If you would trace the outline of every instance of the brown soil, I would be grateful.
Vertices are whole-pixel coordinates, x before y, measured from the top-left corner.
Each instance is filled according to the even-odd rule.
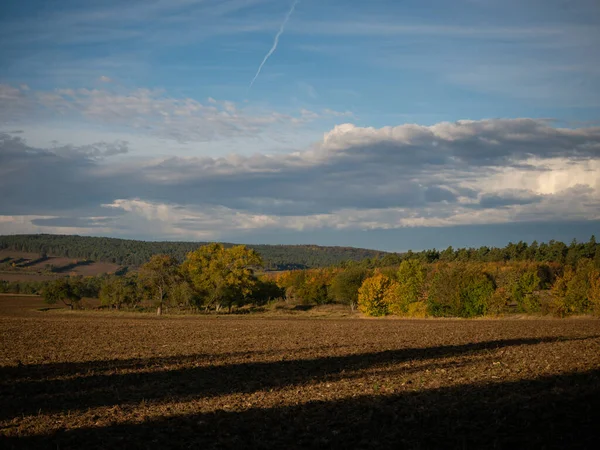
[[[28,273],[24,271],[19,271],[17,272],[0,272],[0,280],[9,281],[46,281],[55,279],[61,275],[44,275],[33,272],[34,273]]]
[[[358,319],[165,316],[69,312],[62,310],[38,311],[44,306],[40,298],[0,297],[0,447],[5,448],[410,448],[595,448],[600,414],[600,320],[364,320]]]
[[[59,276],[73,275],[90,276],[95,276],[103,274],[116,272],[120,266],[112,263],[79,261],[79,264],[74,267],[68,268],[79,260],[72,258],[51,256],[44,260],[24,267],[19,267],[15,269],[0,271],[0,280],[11,281],[45,281],[53,279]],[[32,262],[39,259],[40,255],[33,253],[20,252],[12,250],[4,249],[0,251],[0,261],[6,258],[10,258],[24,262]],[[57,270],[56,275],[50,275],[46,273],[40,273],[49,265],[53,265]]]
[[[116,264],[107,263],[101,262],[94,262],[87,265],[78,266],[71,270],[69,273],[77,275],[90,276],[94,276],[107,273],[113,273],[117,271],[120,266]]]
[[[59,257],[49,257],[45,260],[27,267],[28,269],[33,270],[43,270],[48,265],[52,265],[58,268],[71,264],[78,259],[73,258]],[[41,257],[38,254],[37,258]]]

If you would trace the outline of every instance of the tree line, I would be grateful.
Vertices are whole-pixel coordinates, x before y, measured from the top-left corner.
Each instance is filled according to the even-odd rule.
[[[396,315],[402,317],[462,317],[466,318],[490,315],[499,315],[514,312],[532,314],[551,314],[561,316],[577,314],[591,314],[600,315],[600,260],[580,258],[575,265],[531,261],[489,262],[440,261],[426,263],[417,258],[403,260],[398,266],[390,266],[371,269],[358,265],[342,268],[319,269],[285,272],[274,276],[276,284],[284,290],[287,301],[309,304],[343,303],[370,316]]]
[[[182,263],[169,254],[155,255],[137,271],[121,276],[111,275],[98,278],[82,277],[61,278],[48,283],[41,290],[48,302],[62,301],[71,307],[77,307],[81,297],[98,295],[103,305],[116,308],[136,308],[141,304],[153,303],[159,313],[165,308],[175,307],[198,311],[218,311],[246,305],[261,305],[277,299],[292,304],[315,305],[329,303],[343,303],[368,315],[393,315],[409,317],[471,317],[512,312],[553,314],[560,315],[600,313],[600,248],[593,236],[587,243],[574,242],[559,253],[553,253],[559,246],[554,243],[535,245],[510,244],[504,250],[514,256],[497,261],[484,259],[490,252],[479,252],[484,258],[463,258],[461,251],[441,252],[438,258],[427,258],[433,251],[403,254],[399,259],[362,260],[324,268],[273,272],[262,272],[263,260],[255,250],[245,246],[227,247],[221,244],[208,244],[188,253]],[[545,260],[544,255],[555,255]]]
[[[348,247],[326,247],[311,245],[248,245],[262,256],[265,270],[282,270],[318,268],[333,266],[347,267],[358,263],[367,268],[387,267],[400,264],[403,260],[416,259],[426,263],[432,263],[437,261],[450,262],[497,262],[520,261],[554,262],[562,264],[576,265],[579,259],[600,259],[600,246],[593,235],[588,242],[573,241],[568,245],[559,241],[552,240],[547,243],[539,243],[534,240],[531,244],[521,241],[508,244],[504,247],[455,248],[451,246],[443,250],[432,249],[416,252],[393,253]],[[39,235],[20,235],[0,236],[0,248],[37,253],[43,256],[48,255],[59,256],[114,263],[125,266],[139,267],[156,254],[167,254],[182,262],[189,252],[206,243],[198,242],[151,242],[111,238],[68,235],[60,235],[38,234]],[[227,248],[234,245],[225,243]]]
[[[390,253],[370,258],[366,258],[359,262],[360,266],[368,268],[387,267],[400,264],[404,260],[416,259],[424,263],[445,262],[512,262],[519,261],[552,262],[561,264],[574,265],[581,259],[589,259],[600,261],[600,245],[596,241],[595,235],[586,242],[579,242],[575,239],[568,245],[560,241],[552,240],[547,243],[539,243],[534,240],[531,244],[521,241],[515,243],[511,242],[504,247],[492,247],[484,246],[477,248],[461,248],[455,249],[451,246],[443,250],[431,249],[418,252],[409,251],[404,253]],[[345,261],[339,266],[346,267],[357,265],[357,261]]]
[[[166,254],[182,262],[189,252],[206,243],[200,242],[151,242],[113,238],[64,235],[36,234],[38,235],[20,235],[0,236],[0,249],[5,248],[13,250],[56,256],[115,263],[124,266],[138,267],[149,261],[153,255]],[[266,270],[281,270],[322,267],[339,264],[345,261],[360,261],[366,258],[377,258],[383,256],[386,252],[348,247],[327,247],[311,245],[251,245],[247,246],[260,254]],[[235,245],[225,243],[224,246],[228,248]]]
[[[120,276],[112,275],[101,277],[67,277],[47,282],[40,292],[49,305],[61,302],[73,309],[78,308],[82,299],[87,296],[97,296],[101,301],[102,305],[117,309],[126,308],[135,308],[144,302],[153,304],[157,310],[157,314],[162,314],[164,308],[174,307],[208,311],[212,309],[219,311],[224,307],[230,310],[236,305],[241,306],[246,303],[259,303],[281,295],[276,285],[260,279],[255,272],[262,267],[262,259],[256,251],[245,246],[226,247],[215,243],[202,246],[188,253],[182,264],[173,256],[165,254],[154,255],[137,271]],[[94,283],[94,288],[89,287],[92,279],[100,281]]]

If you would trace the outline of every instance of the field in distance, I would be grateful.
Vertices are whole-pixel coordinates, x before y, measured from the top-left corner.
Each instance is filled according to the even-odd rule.
[[[51,256],[43,256],[36,253],[24,252],[7,249],[0,249],[0,280],[11,281],[46,281],[54,279],[58,277],[69,275],[74,276],[95,276],[107,273],[113,273],[119,270],[120,266],[116,264],[92,261],[74,258]]]
[[[48,309],[39,297],[0,296],[0,443],[3,448],[275,448],[459,448],[594,448],[600,409],[600,321],[592,319],[470,320],[399,320],[256,318],[201,316],[157,316],[140,314],[108,314]]]

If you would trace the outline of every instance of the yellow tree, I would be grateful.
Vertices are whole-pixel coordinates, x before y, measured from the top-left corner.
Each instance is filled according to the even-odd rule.
[[[385,300],[386,295],[392,284],[391,279],[382,274],[378,274],[365,279],[358,292],[358,302],[359,310],[367,315],[376,316],[386,315],[388,312],[387,304]]]
[[[197,294],[203,301],[206,308],[215,307],[218,311],[223,305],[228,306],[230,312],[234,303],[240,303],[251,293],[256,281],[254,274],[254,269],[262,266],[262,261],[259,255],[253,250],[241,245],[227,248],[220,244],[214,243],[203,246],[188,254],[182,266],[182,271]]]
[[[410,259],[402,262],[399,268],[397,276],[398,281],[389,289],[386,299],[390,313],[398,315],[408,315],[410,304],[423,300],[423,293],[426,271],[421,262],[415,259]]]
[[[595,269],[591,271],[589,277],[589,283],[590,285],[588,293],[588,298],[592,312],[596,315],[600,315],[600,270]]]

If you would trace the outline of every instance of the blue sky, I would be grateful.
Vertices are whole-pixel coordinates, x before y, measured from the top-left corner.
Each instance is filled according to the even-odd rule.
[[[275,243],[297,242],[375,247],[390,250],[451,245],[503,244],[509,240],[529,239],[531,227],[541,226],[550,239],[586,239],[600,221],[600,97],[600,7],[595,0],[320,1],[255,0],[61,1],[4,2],[0,16],[0,184],[0,233],[51,232],[117,236],[148,239],[188,239]],[[251,83],[280,30],[278,43],[251,87]]]

